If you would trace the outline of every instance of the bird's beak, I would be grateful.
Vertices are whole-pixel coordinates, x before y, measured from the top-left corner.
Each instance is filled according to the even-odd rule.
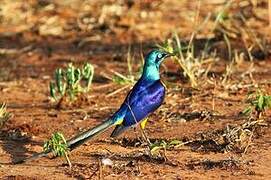
[[[173,53],[165,52],[164,60],[165,59],[167,58],[175,55],[174,53]]]

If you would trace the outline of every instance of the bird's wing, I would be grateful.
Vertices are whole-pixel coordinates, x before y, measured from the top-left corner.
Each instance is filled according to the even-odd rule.
[[[136,124],[146,117],[147,117],[148,114],[152,112],[159,107],[162,101],[163,100],[159,100],[157,104],[155,99],[153,102],[153,98],[159,98],[160,93],[157,87],[160,87],[160,81],[155,81],[155,82],[148,84],[145,86],[138,87],[134,87],[127,96],[126,100],[125,101],[121,107],[121,109],[125,109],[125,113],[124,120],[122,123],[118,124],[117,125],[113,132],[112,131],[111,137],[116,137],[128,128],[133,125]]]
[[[122,124],[123,121],[126,114],[128,108],[127,104],[132,104],[137,101],[144,96],[142,96],[145,92],[146,94],[146,89],[147,89],[152,85],[157,82],[157,81],[150,83],[147,82],[141,79],[134,85],[134,86],[127,95],[124,101],[118,111],[117,111],[112,115],[111,119],[113,119],[115,125],[119,125]]]
[[[139,106],[146,111],[148,111],[148,113],[153,111],[152,105],[156,103],[155,98],[159,96],[159,93],[161,93],[161,90],[164,91],[164,87],[161,83],[160,80],[158,80],[151,83],[148,83],[148,84],[139,86],[139,88],[135,88],[127,97],[125,101],[126,106],[128,106],[129,111],[137,109]],[[149,108],[148,110],[143,108]]]
[[[136,101],[138,101],[139,98],[144,98],[144,94],[146,94],[146,91],[152,86],[158,83],[160,83],[160,80],[155,81],[151,82],[146,81],[142,80],[139,80],[135,85],[133,88],[128,94],[126,98],[124,103],[127,104],[127,103],[131,105]]]

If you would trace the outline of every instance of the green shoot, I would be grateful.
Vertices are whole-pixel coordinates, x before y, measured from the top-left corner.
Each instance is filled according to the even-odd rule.
[[[54,81],[51,81],[49,86],[50,90],[50,95],[52,99],[58,102],[62,102],[60,101],[67,96],[68,96],[71,101],[75,99],[80,93],[85,93],[89,91],[93,79],[94,73],[94,68],[91,64],[87,63],[80,69],[75,67],[70,63],[66,69],[62,69],[60,68],[55,71],[55,77]]]
[[[11,113],[7,112],[6,108],[6,104],[5,103],[1,103],[0,108],[0,128],[4,126],[4,125],[11,117]]]
[[[254,93],[250,93],[248,96],[247,100],[249,104],[249,105],[242,113],[246,115],[250,114],[255,111],[257,119],[258,118],[261,118],[261,116],[267,109],[271,109],[271,95],[264,94],[261,90],[258,90]]]
[[[52,152],[55,157],[61,156],[59,157],[65,157],[65,158],[68,163],[70,167],[72,166],[68,156],[69,149],[66,141],[62,133],[57,132],[51,135],[53,136],[49,140],[44,143],[43,150],[45,152]]]
[[[185,144],[181,141],[177,140],[173,140],[169,142],[164,141],[166,140],[162,140],[160,141],[156,141],[156,142],[151,144],[150,149],[151,154],[155,156],[161,155],[160,154],[160,150],[163,150],[163,153],[166,158],[166,150],[179,147],[180,146],[184,145]]]

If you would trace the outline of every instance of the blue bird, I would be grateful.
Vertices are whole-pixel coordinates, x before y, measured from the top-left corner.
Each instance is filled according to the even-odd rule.
[[[113,126],[116,126],[111,135],[111,137],[115,137],[121,134],[123,131],[140,123],[142,129],[144,129],[147,120],[145,118],[150,114],[160,107],[163,102],[165,95],[165,88],[163,84],[160,80],[160,74],[159,72],[160,66],[164,59],[172,55],[172,54],[159,50],[153,50],[145,57],[145,61],[142,76],[137,82],[132,89],[128,94],[126,98],[120,107],[108,120],[97,126],[87,131],[82,133],[71,139],[67,142],[69,149],[72,150],[85,142],[100,133]],[[144,132],[144,137],[146,137]]]
[[[126,98],[118,110],[107,120],[99,125],[80,134],[67,141],[67,143],[69,150],[72,150],[79,146],[88,140],[92,138],[100,133],[113,126],[116,126],[111,135],[112,138],[117,136],[127,129],[136,125],[140,123],[140,127],[144,129],[147,120],[145,118],[150,114],[160,107],[164,100],[165,94],[165,88],[163,84],[160,80],[160,76],[159,72],[160,66],[164,59],[174,54],[172,54],[159,50],[153,50],[145,57],[145,61],[142,76],[137,82],[132,89],[128,94]],[[36,154],[29,158],[24,160],[19,161],[16,163],[21,163],[27,161],[33,160],[47,155],[51,151],[47,151]],[[145,134],[143,129],[143,134],[144,138],[148,140]]]

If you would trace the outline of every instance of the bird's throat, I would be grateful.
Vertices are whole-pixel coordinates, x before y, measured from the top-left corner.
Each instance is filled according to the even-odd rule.
[[[155,81],[160,79],[159,68],[158,68],[154,65],[150,65],[145,67],[144,68],[142,76],[143,78],[149,80],[153,80]]]

